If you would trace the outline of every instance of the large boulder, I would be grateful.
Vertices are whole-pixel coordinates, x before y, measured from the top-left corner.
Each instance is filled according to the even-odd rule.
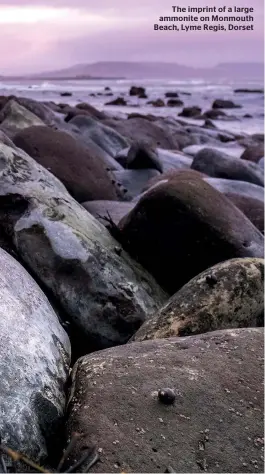
[[[144,87],[138,86],[132,86],[129,91],[129,95],[132,96],[141,96],[146,95],[146,89]]]
[[[21,150],[16,150],[0,144],[0,226],[9,236],[23,262],[27,265],[57,303],[62,311],[62,317],[70,323],[77,340],[77,351],[82,353],[126,342],[140,326],[148,315],[161,305],[165,295],[149,274],[136,263],[122,250],[117,242],[102,225],[69,195],[60,181]]]
[[[241,159],[256,163],[258,163],[260,159],[264,156],[264,143],[260,142],[258,143],[256,143],[247,147],[241,156]]]
[[[5,104],[0,113],[0,125],[1,129],[5,132],[11,137],[15,135],[17,131],[33,126],[43,126],[44,122],[38,117],[21,105],[12,99]]]
[[[228,109],[237,108],[241,108],[242,106],[238,104],[235,104],[233,101],[229,100],[217,99],[213,102],[212,107],[214,109]]]
[[[134,208],[119,224],[121,233],[120,240],[129,253],[141,263],[156,279],[168,293],[173,294],[182,286],[199,273],[219,262],[236,257],[263,257],[263,236],[253,225],[230,201],[200,178],[188,176],[181,176],[166,182],[162,182],[145,193]]]
[[[0,263],[1,267],[0,282],[1,303],[0,308],[0,370],[1,374],[0,397],[0,406],[1,416],[0,421],[1,443],[26,455],[37,461],[42,462],[49,456],[54,456],[56,449],[61,448],[59,440],[62,435],[62,426],[65,408],[65,394],[64,389],[68,376],[70,357],[70,343],[67,335],[48,300],[36,283],[21,265],[4,250],[0,249]]]
[[[222,178],[245,181],[262,186],[264,185],[264,180],[263,173],[259,166],[253,163],[248,163],[228,155],[218,150],[208,148],[204,148],[196,154],[192,163],[191,168],[206,174],[211,177]]]
[[[75,199],[80,202],[90,200],[102,199],[117,200],[118,193],[110,175],[105,168],[105,163],[96,155],[71,135],[65,132],[52,129],[48,127],[30,127],[17,134],[14,138],[15,145],[22,149],[39,163],[48,169],[58,178],[62,181],[68,190]]]
[[[82,472],[86,472],[93,455],[93,448],[99,452],[100,461],[91,468],[92,472],[132,472],[161,473],[165,472],[186,473],[217,472],[263,472],[263,437],[264,433],[263,416],[264,411],[263,362],[263,331],[258,328],[219,331],[192,337],[157,340],[128,344],[86,356],[77,362],[72,373],[73,383],[69,407],[69,417],[67,425],[68,438],[74,432],[85,433],[84,437],[78,439],[76,446],[68,463],[69,467],[84,456],[84,449],[91,448],[92,454],[83,465]],[[168,387],[175,391],[175,403],[167,406],[158,400],[157,393]]]
[[[69,122],[76,127],[81,130],[82,135],[96,143],[99,147],[103,149],[107,154],[114,158],[118,152],[127,147],[129,143],[128,140],[112,128],[107,126],[96,120],[90,117],[77,116]]]
[[[46,103],[23,97],[15,97],[15,101],[36,116],[47,125],[52,125],[56,123],[60,122],[58,114],[59,110],[57,105],[53,103]]]
[[[182,111],[182,112],[178,114],[180,116],[190,118],[196,118],[201,117],[201,114],[202,110],[200,107],[196,106],[192,106],[190,107],[185,107]]]
[[[228,155],[232,157],[239,158],[244,150],[242,146],[241,146],[236,143],[230,143],[226,144],[222,143],[218,143],[220,144],[209,147],[216,152],[220,152]],[[210,148],[202,144],[196,144],[185,147],[182,151],[187,155],[195,157],[198,153],[206,148]]]
[[[106,120],[103,123],[115,129],[122,135],[130,140],[130,142],[137,141],[143,141],[147,142],[153,146],[162,148],[167,149],[179,149],[178,142],[173,133],[172,133],[166,129],[161,127],[155,123],[145,118],[136,117],[128,120],[116,120],[112,119]]]
[[[252,258],[226,260],[206,270],[191,280],[172,296],[169,301],[141,326],[137,333],[133,336],[133,340],[139,341],[176,336],[187,336],[222,329],[246,327],[257,327],[263,325],[264,307],[264,260]]]
[[[143,190],[144,192],[160,183],[161,182],[168,182],[169,180],[179,178],[179,177],[192,178],[196,177],[201,178],[205,177],[205,175],[201,173],[194,170],[188,169],[179,169],[177,170],[173,169],[151,179],[150,180],[144,188]]]

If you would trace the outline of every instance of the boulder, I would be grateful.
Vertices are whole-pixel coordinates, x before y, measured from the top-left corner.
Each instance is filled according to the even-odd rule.
[[[110,119],[104,121],[104,124],[109,126],[115,129],[122,135],[130,140],[130,142],[137,141],[144,141],[155,147],[159,146],[160,148],[169,149],[173,149],[177,150],[179,147],[178,142],[178,138],[175,138],[174,134],[169,130],[165,126],[165,129],[161,128],[160,126],[146,118],[140,118],[132,118],[129,120],[118,120]]]
[[[179,99],[169,99],[167,102],[167,106],[170,107],[180,107],[184,105],[183,101]]]
[[[113,105],[116,106],[126,106],[127,104],[126,100],[123,97],[119,97],[111,101],[106,103],[105,106]]]
[[[100,461],[92,467],[92,472],[197,473],[206,472],[263,472],[263,436],[264,432],[263,407],[264,390],[263,383],[263,330],[258,328],[219,331],[191,337],[154,340],[117,347],[84,357],[77,362],[72,373],[73,382],[69,407],[67,430],[68,438],[75,432],[85,433],[84,437],[79,438],[71,457],[67,463],[67,468],[82,457],[86,447],[99,452]],[[158,394],[168,387],[175,392],[175,402],[168,406],[159,401]],[[87,472],[92,455],[83,466],[82,472]]]
[[[182,111],[182,112],[177,115],[189,118],[196,118],[199,116],[201,116],[202,109],[200,107],[196,106],[191,106],[193,107],[185,107]]]
[[[176,92],[169,92],[171,91],[165,93],[165,95],[166,98],[178,98],[179,96],[180,95]]]
[[[180,176],[167,182],[162,182],[145,193],[133,209],[119,224],[121,233],[120,240],[125,249],[150,272],[168,293],[173,294],[192,278],[204,270],[224,260],[239,257],[263,257],[263,236],[255,227],[230,201],[200,178]]]
[[[240,158],[241,155],[243,151],[243,147],[236,143],[231,143],[231,142],[226,145],[226,144],[221,143],[218,145],[211,146],[211,149],[217,152],[225,153],[226,154],[232,157]],[[198,154],[197,153],[206,148],[208,148],[201,144],[199,145],[194,145],[196,144],[185,147],[182,151],[186,154],[194,157]]]
[[[162,165],[159,160],[158,155],[157,149],[151,146],[147,143],[143,141],[139,141],[133,143],[128,150],[127,155],[125,155],[124,150],[120,155],[116,155],[116,159],[124,168],[131,169],[155,169],[162,173]]]
[[[233,101],[229,100],[217,99],[213,102],[212,107],[214,109],[227,109],[238,108],[242,108],[242,106],[238,104],[235,104]]]
[[[106,227],[111,229],[113,222],[117,226],[121,219],[130,212],[133,208],[135,204],[132,202],[108,201],[90,201],[82,203],[83,207]]]
[[[104,120],[106,118],[106,114],[105,113],[98,110],[89,104],[87,103],[78,103],[76,106],[77,109],[87,112],[91,117],[96,118],[100,120]]]
[[[19,104],[14,100],[9,100],[6,104],[1,110],[0,115],[0,124],[2,130],[8,134],[11,138],[15,135],[17,131],[22,130],[31,126],[41,126],[45,125],[44,122],[31,112],[24,107]]]
[[[93,141],[96,145],[104,150],[107,154],[113,158],[117,155],[117,153],[129,145],[128,140],[119,133],[112,128],[107,126],[100,122],[90,117],[78,116],[71,120],[70,124],[78,128],[81,132],[82,136]]]
[[[201,178],[205,177],[205,175],[201,173],[194,170],[188,169],[172,169],[160,175],[150,179],[150,180],[144,188],[143,190],[144,192],[150,189],[154,186],[161,182],[168,182],[169,180],[181,177],[190,178],[195,178],[193,177]]]
[[[160,172],[153,168],[149,169],[131,169],[120,171],[113,171],[116,180],[122,187],[126,192],[126,197],[130,200],[140,195],[144,188],[151,178],[158,176],[160,176]]]
[[[58,105],[49,102],[49,103],[42,102],[33,100],[33,99],[22,97],[15,97],[15,101],[22,106],[32,113],[40,119],[47,125],[51,125],[58,122],[58,114],[54,112],[58,112]]]
[[[132,86],[130,89],[129,94],[131,96],[141,96],[146,95],[146,89],[143,87]]]
[[[222,262],[206,270],[191,280],[169,299],[169,301],[144,323],[134,336],[132,340],[141,341],[152,339],[160,339],[175,336],[187,336],[204,333],[220,329],[224,329],[248,327],[257,327],[263,325],[264,304],[264,260],[253,258],[239,258]]]
[[[203,179],[205,181],[221,193],[226,194],[228,193],[253,199],[258,200],[262,203],[264,203],[264,189],[260,186],[250,183],[243,181],[237,181],[229,179],[211,178],[208,177]]]
[[[207,111],[206,111],[203,113],[204,117],[214,120],[216,120],[222,117],[226,116],[226,113],[221,110],[215,109],[211,109]]]
[[[16,150],[0,144],[1,169],[0,174],[0,226],[9,236],[22,260],[47,290],[59,306],[63,319],[69,321],[72,334],[72,344],[78,354],[83,354],[95,350],[126,342],[140,326],[148,315],[161,305],[166,296],[148,273],[121,250],[118,243],[101,224],[69,195],[60,181],[21,150]]]
[[[206,174],[211,177],[224,178],[242,181],[245,181],[262,186],[264,185],[264,179],[262,171],[259,166],[253,163],[243,161],[216,150],[209,148],[205,148],[196,154],[192,163],[191,168]]]
[[[62,181],[68,190],[77,201],[82,202],[88,200],[105,199],[116,200],[118,196],[118,191],[112,181],[111,177],[105,168],[105,163],[93,151],[91,154],[89,149],[82,145],[77,139],[65,132],[53,130],[47,127],[31,127],[22,131],[15,136],[14,141],[15,145],[22,149],[39,163],[47,168],[58,178]]]
[[[264,170],[264,157],[263,157],[258,161],[258,165]]]
[[[159,98],[158,99],[147,102],[147,104],[152,105],[154,107],[165,107],[165,103],[164,100],[163,100]]]
[[[71,97],[73,94],[70,92],[62,92],[61,91],[60,96],[65,97]]]
[[[246,89],[242,88],[244,89],[236,89],[235,88],[234,93],[255,93],[255,94],[257,93],[264,94],[264,90],[262,89]]]
[[[264,145],[261,141],[260,143],[247,147],[241,156],[241,159],[248,161],[250,161],[256,163],[264,156]]]
[[[0,248],[0,263],[1,267],[0,284],[1,301],[0,310],[0,330],[1,334],[0,343],[0,369],[2,381],[0,388],[0,405],[1,415],[0,422],[1,442],[10,448],[18,451],[38,462],[44,462],[48,455],[53,458],[56,450],[61,449],[62,428],[65,406],[65,394],[64,389],[68,376],[71,350],[68,336],[59,322],[58,318],[48,300],[31,276],[27,272],[13,257]]]
[[[234,193],[225,193],[226,197],[232,201],[235,206],[243,212],[246,216],[255,226],[258,230],[264,234],[264,202],[260,201],[260,200],[244,196]]]
[[[164,173],[171,170],[188,169],[189,169],[192,163],[192,159],[188,156],[181,152],[177,151],[171,151],[158,148],[157,151],[159,160],[162,165],[163,174]]]

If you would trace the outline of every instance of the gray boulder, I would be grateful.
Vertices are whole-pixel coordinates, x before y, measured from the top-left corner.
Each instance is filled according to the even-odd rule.
[[[244,259],[233,259],[222,262],[206,270],[191,280],[172,296],[169,301],[146,322],[141,327],[132,339],[138,341],[176,336],[187,336],[222,329],[246,327],[255,327],[263,325],[264,302],[264,259],[246,258]]]
[[[38,117],[21,105],[12,99],[5,104],[0,113],[0,125],[2,130],[8,134],[11,138],[15,135],[17,131],[22,130],[31,126],[43,126],[44,122]]]
[[[233,194],[247,197],[251,198],[256,199],[263,203],[264,201],[264,190],[261,186],[243,181],[236,181],[231,179],[213,178],[208,177],[203,179],[217,190],[223,194]]]
[[[141,194],[142,191],[151,178],[155,177],[160,175],[160,172],[155,169],[130,169],[132,170],[114,171],[113,173],[118,183],[126,192],[127,199],[132,199]]]
[[[263,330],[255,328],[219,331],[197,336],[182,338],[174,338],[129,344],[92,354],[79,360],[72,373],[73,385],[69,407],[68,436],[77,431],[87,434],[77,444],[69,462],[69,466],[83,455],[85,446],[99,451],[100,461],[92,467],[92,472],[198,473],[205,472],[263,472],[263,399],[264,395],[263,380]],[[174,389],[176,397],[174,404],[166,406],[157,399],[158,391],[167,387]],[[90,457],[81,472],[86,472]]]
[[[206,174],[212,177],[224,178],[242,181],[245,181],[262,186],[264,185],[264,180],[263,173],[259,166],[253,163],[247,162],[230,156],[217,150],[209,148],[205,148],[196,154],[192,163],[191,168]]]
[[[119,246],[106,229],[69,195],[58,180],[21,150],[16,150],[0,144],[0,225],[9,235],[19,255],[59,304],[65,317],[77,331],[78,349],[85,352],[126,342],[143,322],[149,313],[154,311],[166,297],[153,279],[124,252],[116,252]]]
[[[71,353],[69,339],[48,300],[36,283],[16,260],[0,248],[0,263],[1,267],[0,282],[1,303],[0,308],[0,371],[1,375],[0,396],[0,430],[2,443],[13,449],[17,450],[37,461],[44,461],[49,451],[49,456],[57,448],[65,410],[65,399],[64,386],[67,380]]]

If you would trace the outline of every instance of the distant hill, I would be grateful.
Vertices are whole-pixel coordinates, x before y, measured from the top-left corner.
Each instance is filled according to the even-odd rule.
[[[263,79],[263,63],[223,63],[211,68],[195,68],[174,63],[150,62],[127,62],[119,61],[117,62],[98,62],[90,64],[79,64],[65,69],[40,73],[26,76],[28,78],[39,79],[83,79],[106,78],[147,79],[190,79],[195,78],[210,79],[220,79],[220,78],[249,80],[254,79]]]

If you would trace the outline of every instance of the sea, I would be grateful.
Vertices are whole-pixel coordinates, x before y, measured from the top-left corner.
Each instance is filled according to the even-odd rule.
[[[210,109],[215,99],[229,99],[243,107],[225,110],[230,117],[228,121],[220,120],[213,121],[218,127],[232,132],[252,134],[264,132],[264,93],[235,93],[234,89],[263,89],[264,85],[263,80],[259,79],[250,81],[221,79],[213,82],[198,78],[190,80],[155,79],[136,79],[132,80],[122,79],[60,80],[7,80],[0,82],[0,95],[15,95],[34,99],[40,101],[51,101],[57,103],[67,103],[72,106],[83,101],[89,103],[98,109],[106,112],[111,116],[122,117],[126,118],[129,113],[138,112],[142,114],[151,114],[164,117],[169,116],[177,118],[183,107],[161,107],[157,108],[147,104],[148,101],[160,98],[165,100],[165,93],[170,91],[179,93],[179,98],[184,102],[184,106],[200,106],[204,112]],[[141,99],[129,96],[129,90],[132,85],[145,87],[149,99]],[[111,101],[117,97],[123,97],[127,102],[127,106],[116,106],[106,105],[107,102]],[[202,125],[203,121],[190,119],[186,122]],[[73,94],[69,97],[60,96],[64,91]],[[113,96],[107,96],[106,88],[110,88]],[[245,115],[251,116],[246,119]],[[189,92],[191,95],[184,94]]]

